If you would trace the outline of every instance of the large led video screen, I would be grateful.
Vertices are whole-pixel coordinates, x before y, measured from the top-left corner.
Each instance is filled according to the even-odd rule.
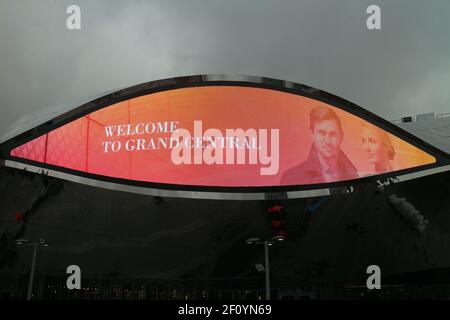
[[[355,115],[323,102],[295,94],[263,88],[232,86],[202,86],[168,90],[142,96],[111,105],[75,120],[12,150],[11,156],[103,176],[155,183],[212,187],[281,186],[307,185],[351,180],[431,164],[437,161],[434,157],[407,142]]]

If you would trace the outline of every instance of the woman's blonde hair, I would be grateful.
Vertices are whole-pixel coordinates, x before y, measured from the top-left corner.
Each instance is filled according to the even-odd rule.
[[[374,132],[379,136],[381,140],[380,142],[384,144],[388,152],[388,158],[389,160],[393,160],[395,156],[395,151],[388,133],[387,132],[372,125],[367,123],[363,123],[362,126]]]

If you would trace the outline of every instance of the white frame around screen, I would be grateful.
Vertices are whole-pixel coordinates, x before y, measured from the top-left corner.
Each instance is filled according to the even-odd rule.
[[[49,169],[10,160],[5,160],[0,164],[7,167],[45,175],[73,182],[100,188],[117,191],[153,196],[197,199],[220,200],[256,200],[289,199],[308,198],[326,196],[339,193],[343,194],[353,192],[352,186],[336,188],[327,188],[308,190],[277,192],[270,193],[262,192],[245,193],[231,192],[195,191],[159,189],[122,184],[104,181],[71,174]],[[419,178],[444,172],[450,171],[450,164],[442,166],[391,177],[389,181],[397,183]]]

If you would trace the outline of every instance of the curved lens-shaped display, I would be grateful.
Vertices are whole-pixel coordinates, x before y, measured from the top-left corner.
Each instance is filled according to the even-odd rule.
[[[280,91],[260,88],[232,86],[205,86],[170,90],[146,95],[115,104],[91,113],[56,129],[11,151],[11,156],[42,162],[47,164],[110,177],[157,183],[200,186],[225,186],[229,187],[306,185],[341,181],[396,171],[434,163],[436,159],[431,155],[378,127],[346,111],[313,99]]]

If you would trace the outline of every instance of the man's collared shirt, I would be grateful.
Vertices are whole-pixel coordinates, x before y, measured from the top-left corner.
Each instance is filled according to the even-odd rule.
[[[319,159],[320,165],[323,175],[325,182],[334,182],[337,180],[338,180],[339,173],[338,172],[334,172],[331,168],[327,163],[320,153],[317,153]]]

